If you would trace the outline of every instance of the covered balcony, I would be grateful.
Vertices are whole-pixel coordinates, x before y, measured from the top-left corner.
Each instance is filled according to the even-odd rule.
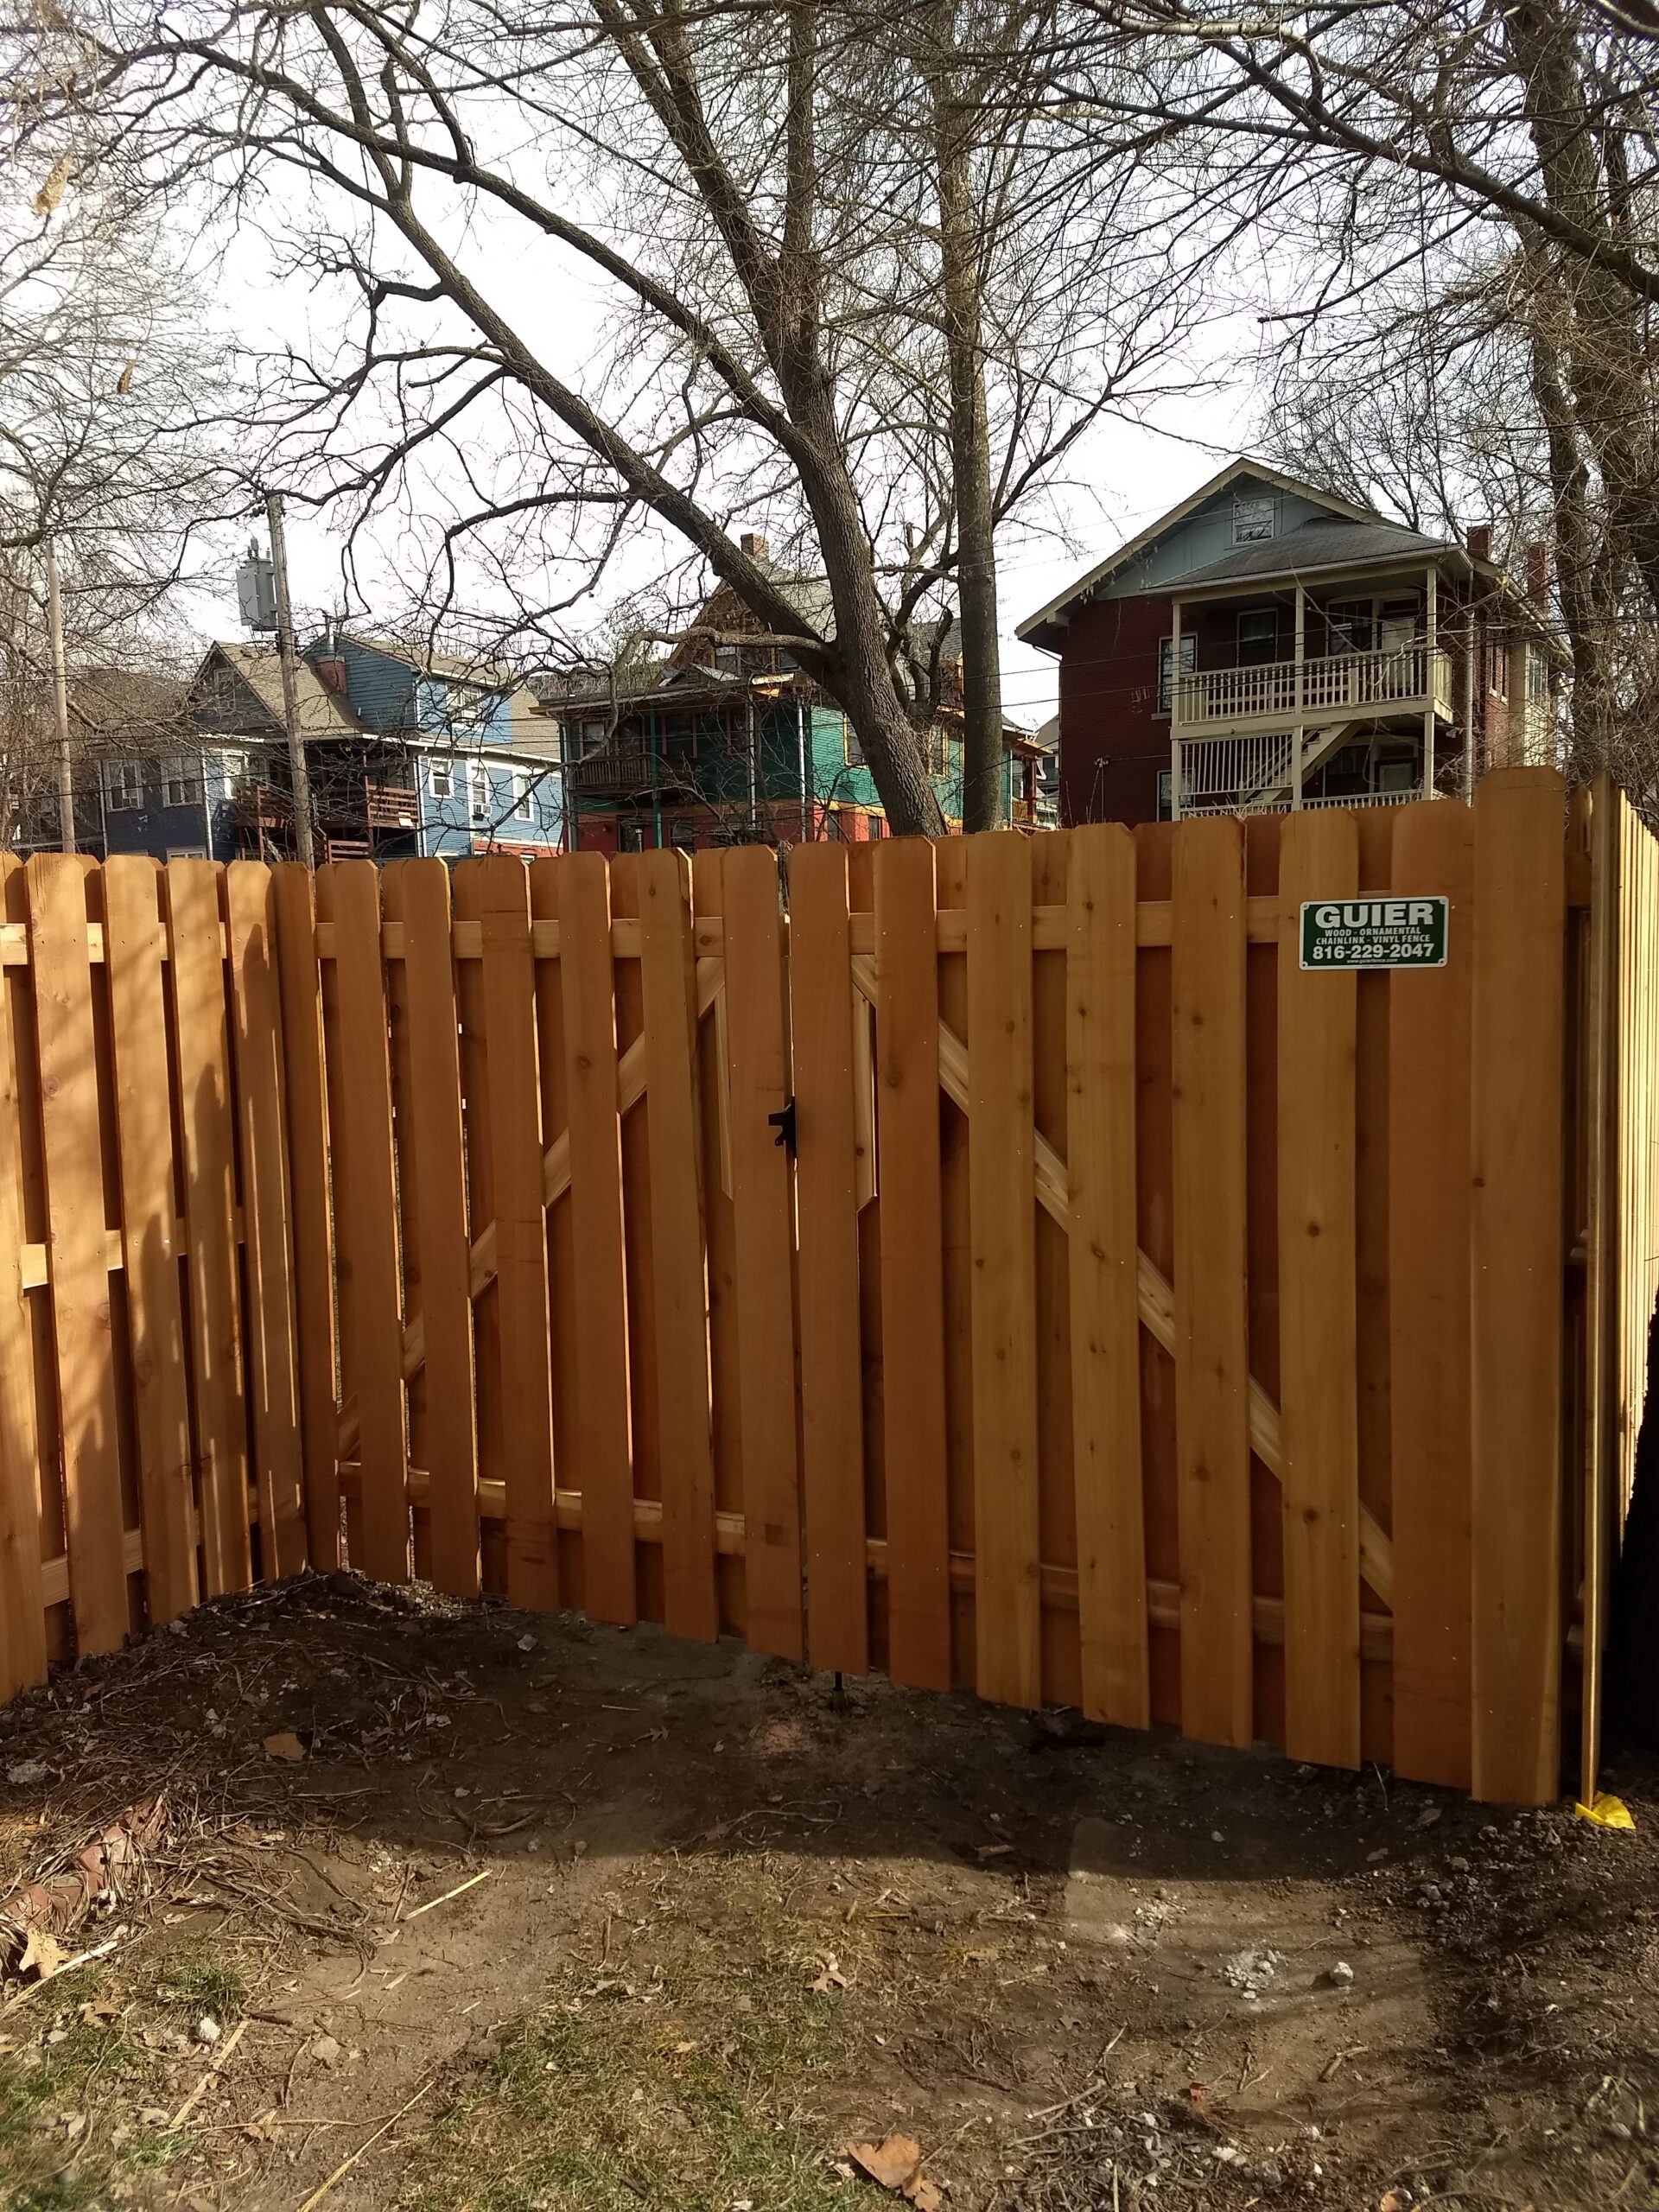
[[[1309,660],[1282,660],[1200,671],[1180,677],[1174,686],[1173,723],[1177,734],[1237,733],[1266,725],[1307,724],[1384,714],[1433,712],[1449,721],[1452,712],[1451,665],[1448,654],[1420,642],[1386,650],[1332,654]]]
[[[1161,702],[1169,715],[1172,747],[1168,810],[1172,813],[1276,811],[1317,804],[1384,804],[1433,793],[1440,733],[1454,720],[1452,660],[1439,636],[1438,569],[1418,562],[1334,577],[1315,594],[1296,575],[1259,575],[1243,592],[1236,581],[1175,595],[1160,671]]]

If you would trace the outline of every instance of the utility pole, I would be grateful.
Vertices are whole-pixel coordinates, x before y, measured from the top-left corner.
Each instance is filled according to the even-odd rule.
[[[67,854],[76,851],[73,772],[70,750],[67,677],[60,575],[54,539],[46,539],[45,552],[48,592],[48,615],[57,734],[59,804],[61,849]]]
[[[265,499],[276,602],[277,641],[294,817],[296,857],[308,868],[315,867],[308,775],[299,722],[296,646],[287,570],[282,494],[270,490]]]

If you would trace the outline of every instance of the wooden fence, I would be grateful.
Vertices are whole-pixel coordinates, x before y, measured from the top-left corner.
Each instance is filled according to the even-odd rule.
[[[1365,1757],[1494,1799],[1553,1796],[1575,1637],[1599,1681],[1600,1599],[1638,1383],[1633,1344],[1655,1281],[1655,846],[1616,804],[1532,770],[1490,778],[1476,804],[794,851],[783,906],[770,851],[296,868],[48,858],[0,867],[0,1221],[18,1266],[0,1295],[0,1689],[259,1576],[334,1565],[705,1638],[729,1630],[768,1653],[1104,1719],[1352,1767]],[[1446,965],[1359,976],[1300,968],[1299,903],[1386,892],[1450,896]]]

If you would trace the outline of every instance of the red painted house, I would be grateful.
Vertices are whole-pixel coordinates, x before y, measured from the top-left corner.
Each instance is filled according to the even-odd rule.
[[[1488,766],[1552,757],[1555,735],[1542,562],[1529,560],[1530,594],[1491,559],[1491,530],[1471,529],[1464,545],[1421,533],[1251,459],[1239,459],[1020,625],[1017,635],[1059,658],[1060,819],[1135,822],[1204,811],[1279,811],[1301,805],[1376,804],[1467,791]]]

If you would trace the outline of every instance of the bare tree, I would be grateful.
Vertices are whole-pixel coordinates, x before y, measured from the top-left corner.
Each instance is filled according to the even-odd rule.
[[[451,0],[414,18],[388,4],[322,0],[297,12],[268,0],[221,0],[181,11],[146,0],[91,0],[71,35],[79,63],[67,104],[46,92],[18,127],[44,153],[95,114],[111,159],[149,179],[187,179],[196,205],[262,225],[284,266],[309,277],[339,314],[340,343],[271,365],[260,392],[272,467],[293,499],[342,499],[367,517],[435,518],[429,598],[435,620],[488,583],[515,597],[528,618],[554,628],[607,572],[630,582],[663,525],[726,582],[849,715],[895,828],[936,831],[942,824],[922,755],[927,655],[916,646],[954,597],[963,520],[937,296],[916,313],[914,193],[895,194],[890,91],[864,19],[817,1],[692,8],[597,0],[553,11]],[[976,605],[984,602],[986,482],[993,525],[1029,500],[1089,418],[1160,357],[1182,320],[1166,268],[1163,289],[1090,352],[1045,328],[988,397],[969,496]],[[756,512],[829,586],[828,619],[804,624],[771,566],[745,556],[728,524]],[[574,363],[541,305],[577,286],[609,315],[603,342]],[[527,608],[526,575],[570,575],[575,586]]]

